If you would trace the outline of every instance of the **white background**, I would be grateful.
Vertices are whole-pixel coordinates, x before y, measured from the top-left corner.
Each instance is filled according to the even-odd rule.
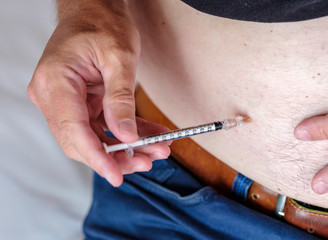
[[[0,239],[7,240],[53,240],[68,240],[83,239],[82,228],[82,222],[90,206],[92,190],[92,172],[81,164],[67,158],[54,140],[41,113],[27,98],[26,89],[42,51],[56,24],[55,0],[0,0]]]

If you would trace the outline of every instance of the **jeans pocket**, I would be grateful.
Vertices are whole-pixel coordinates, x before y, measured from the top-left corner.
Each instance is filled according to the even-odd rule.
[[[137,184],[139,189],[140,188],[149,193],[168,201],[172,201],[176,204],[188,205],[201,203],[207,200],[209,196],[217,193],[212,188],[203,184],[187,170],[185,169],[171,157],[167,159],[155,161],[153,168],[151,171],[144,173],[138,173],[127,176],[126,180],[133,184]]]

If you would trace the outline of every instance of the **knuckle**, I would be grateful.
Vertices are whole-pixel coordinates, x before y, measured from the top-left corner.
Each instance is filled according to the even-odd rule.
[[[116,49],[115,54],[115,56],[118,62],[120,62],[122,66],[128,66],[132,64],[135,64],[137,59],[138,59],[139,53],[136,49],[135,51],[130,50],[130,51],[123,49]]]
[[[43,65],[39,65],[36,69],[33,75],[32,79],[27,88],[27,94],[31,101],[36,104],[38,101],[38,92],[44,92],[45,88],[46,90],[47,80],[47,67]]]
[[[72,137],[74,135],[75,129],[75,124],[73,121],[69,120],[61,120],[57,125],[57,131],[56,129],[57,134],[55,134],[57,139],[58,144],[60,145],[64,152],[67,157],[84,163],[86,162],[84,157],[78,152],[78,148],[77,150],[74,145],[75,144]]]
[[[27,95],[31,101],[35,104],[37,103],[37,98],[35,92],[34,87],[32,82],[31,81],[27,88]]]
[[[65,130],[66,130],[66,127],[62,128],[63,127],[59,127],[54,131],[53,127],[52,129],[51,129],[59,145],[62,149],[65,154],[68,158],[73,159],[78,161],[83,162],[79,155],[76,151],[70,140],[69,135]]]
[[[37,84],[41,84],[45,82],[47,78],[47,76],[48,68],[46,64],[40,64],[36,69],[33,76],[32,81],[36,83]]]
[[[80,121],[69,119],[71,118],[66,118],[58,120],[57,126],[59,130],[63,135],[67,137],[67,139],[72,139],[73,135],[78,133],[80,129],[84,129],[90,127],[90,123],[88,121],[84,121],[80,120]]]
[[[61,133],[59,137],[64,141],[61,142],[64,146],[65,145],[64,143],[68,144],[69,141],[68,140],[69,138],[68,137],[71,133],[71,128],[73,125],[71,121],[66,119],[64,120],[60,120],[57,125],[57,128],[60,133]]]
[[[74,133],[74,126],[75,124],[70,120],[66,119],[64,120],[60,120],[57,125],[57,128],[59,132],[59,140],[60,138],[59,144],[63,147],[71,145],[71,140]]]
[[[123,104],[127,105],[134,106],[134,94],[133,90],[127,87],[123,87],[112,91],[110,94],[110,100],[111,104]]]

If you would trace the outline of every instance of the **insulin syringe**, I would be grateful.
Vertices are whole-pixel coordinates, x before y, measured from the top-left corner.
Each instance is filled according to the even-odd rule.
[[[141,138],[135,142],[129,143],[124,143],[116,144],[108,146],[108,145],[104,143],[104,147],[107,153],[116,151],[125,150],[128,155],[133,156],[133,149],[139,148],[148,145],[166,141],[170,141],[193,136],[200,134],[207,133],[223,129],[228,130],[238,126],[242,126],[246,123],[250,122],[252,118],[246,117],[238,116],[232,119],[227,119],[220,121],[215,122],[182,129],[179,129],[154,135]]]

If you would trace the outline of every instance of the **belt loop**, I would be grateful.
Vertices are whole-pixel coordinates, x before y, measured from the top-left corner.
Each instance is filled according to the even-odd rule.
[[[284,195],[279,194],[278,197],[275,210],[275,214],[279,217],[284,217],[285,215],[284,209],[286,201],[286,196]]]
[[[232,196],[236,197],[238,200],[242,201],[246,201],[247,197],[248,191],[253,182],[254,181],[250,179],[243,175],[239,173],[238,173],[234,179],[233,185],[232,188]]]

